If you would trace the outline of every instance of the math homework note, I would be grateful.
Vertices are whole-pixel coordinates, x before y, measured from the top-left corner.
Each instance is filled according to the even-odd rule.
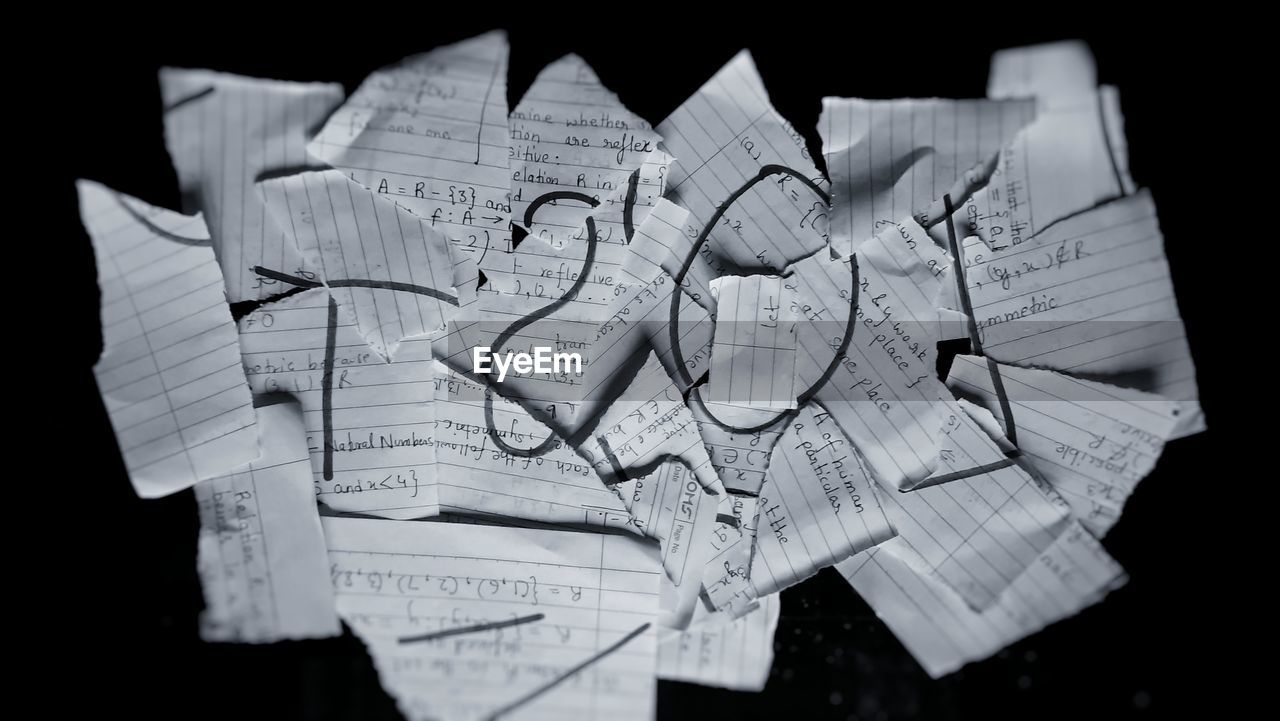
[[[271,642],[276,640],[335,636],[341,633],[329,578],[323,538],[316,507],[301,411],[295,403],[279,403],[259,408],[263,452],[261,458],[224,476],[197,483],[195,491],[201,522],[198,565],[207,606],[201,617],[201,637],[212,641]]]
[[[508,249],[510,234],[506,67],[509,49],[505,33],[495,31],[411,57],[372,73],[330,117],[306,147],[310,157],[331,165],[369,190],[392,197],[435,230],[467,247],[474,262],[482,269]]]
[[[430,522],[408,523],[352,518],[327,518],[323,521],[338,612],[368,648],[384,684],[409,719],[653,719],[659,581],[663,573],[656,546],[634,537]]]

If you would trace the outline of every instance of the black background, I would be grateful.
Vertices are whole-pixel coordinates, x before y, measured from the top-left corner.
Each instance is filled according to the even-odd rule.
[[[1225,709],[1245,693],[1237,671],[1253,662],[1229,649],[1225,618],[1236,614],[1238,574],[1226,564],[1244,546],[1229,496],[1250,481],[1234,475],[1224,428],[1232,413],[1224,389],[1243,380],[1228,365],[1235,356],[1222,305],[1244,269],[1219,267],[1205,252],[1235,238],[1232,224],[1209,221],[1215,118],[1228,104],[1205,60],[1216,48],[1138,26],[1103,35],[1091,27],[1045,27],[1033,32],[901,18],[858,22],[816,17],[804,23],[659,28],[659,9],[636,7],[632,14],[598,19],[588,10],[565,30],[547,22],[511,25],[509,103],[513,107],[542,65],[571,50],[584,56],[630,108],[656,124],[742,47],[751,48],[775,107],[807,136],[813,157],[822,158],[815,128],[821,97],[983,97],[990,53],[996,48],[1073,37],[1089,40],[1103,81],[1120,87],[1134,179],[1153,191],[1211,431],[1169,444],[1155,471],[1140,486],[1104,544],[1130,573],[1130,583],[1093,608],[941,680],[931,680],[847,584],[830,569],[784,593],[773,674],[763,694],[747,694],[662,682],[658,693],[658,717],[897,719],[1160,717]],[[156,71],[163,65],[210,68],[266,78],[341,81],[350,93],[368,72],[401,58],[502,24],[432,18],[401,22],[390,9],[374,27],[347,26],[339,12],[332,30],[277,21],[201,29],[124,33],[89,27],[54,34],[17,73],[32,76],[39,88],[17,98],[22,128],[8,140],[38,155],[36,189],[12,214],[39,212],[40,224],[17,238],[34,257],[19,262],[19,328],[38,326],[53,337],[35,353],[39,377],[12,383],[51,413],[52,464],[13,472],[13,485],[33,488],[36,501],[18,512],[45,520],[24,539],[42,552],[33,567],[15,575],[16,589],[38,598],[39,616],[14,616],[14,625],[35,635],[38,654],[28,658],[41,685],[29,688],[45,708],[77,715],[124,712],[126,718],[396,718],[358,639],[252,646],[204,644],[196,636],[201,597],[194,564],[197,517],[191,492],[149,502],[137,499],[128,482],[90,371],[101,347],[93,253],[78,220],[73,180],[88,177],[154,204],[179,208],[176,180],[164,147]]]

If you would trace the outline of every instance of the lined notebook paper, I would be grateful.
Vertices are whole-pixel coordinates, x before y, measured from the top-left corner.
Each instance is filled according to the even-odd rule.
[[[658,587],[662,571],[656,547],[631,537],[431,522],[407,523],[347,518],[324,518],[324,527],[338,612],[368,648],[383,683],[410,719],[652,719],[654,711]]]
[[[547,192],[576,191],[601,202],[629,184],[629,176],[636,172],[656,148],[660,137],[647,122],[627,109],[614,93],[604,86],[592,68],[580,57],[571,53],[544,67],[510,116],[512,213],[515,222],[554,247],[562,246],[582,225],[592,208],[584,204],[560,202],[538,211],[532,223],[525,222],[529,205]]]
[[[906,490],[921,483],[938,469],[951,396],[936,376],[937,299],[949,263],[914,221],[907,219],[862,244],[854,257],[838,261],[817,254],[791,267],[787,281],[798,295],[803,317],[797,328],[797,387],[810,388],[829,372],[830,380],[819,385],[815,396],[862,452],[879,479],[893,489]],[[843,360],[836,354],[847,344]]]
[[[657,127],[667,149],[678,161],[669,176],[668,198],[689,210],[695,236],[706,231],[711,254],[745,268],[782,268],[787,264],[827,245],[827,182],[812,163],[802,137],[773,109],[749,51],[743,50]]]
[[[797,584],[822,569],[891,538],[896,533],[880,503],[873,481],[850,442],[830,415],[807,405],[790,421],[774,452],[759,498],[756,541],[749,575],[756,595],[765,596]]]
[[[915,546],[928,571],[939,573],[973,608],[986,608],[1063,530],[1069,519],[1067,509],[1044,492],[965,412],[936,375],[937,301],[951,264],[913,220],[905,219],[863,244],[851,259],[837,262],[815,257],[796,265],[795,278],[802,304],[810,309],[798,328],[798,366],[803,386],[813,382],[829,365],[846,327],[852,261],[857,263],[858,304],[853,341],[815,397],[862,454],[874,479],[889,491],[880,497],[894,528]]]
[[[795,327],[800,314],[795,294],[779,276],[721,276],[711,283],[718,300],[712,350],[709,400],[716,403],[733,404],[751,408],[785,410],[796,408],[795,369],[796,345]]]
[[[774,656],[774,637],[781,609],[780,594],[760,599],[755,609],[735,620],[718,613],[710,613],[699,607],[689,628],[682,631],[665,628],[659,629],[658,677],[665,680],[682,681],[742,691],[762,691],[769,676]]]
[[[990,656],[1006,646],[1101,600],[1106,594],[1128,581],[1124,571],[1083,528],[1076,524],[1049,546],[1001,595],[996,604],[981,612],[972,610],[946,586],[913,570],[912,549],[900,538],[837,565],[838,569],[932,677],[937,678],[958,669],[966,663]]]
[[[998,50],[992,55],[987,90],[988,98],[1035,98],[1040,107],[1052,111],[1056,108],[1068,108],[1093,95],[1097,88],[1097,72],[1094,59],[1086,43],[1079,41],[1063,41],[1051,43]]]
[[[882,224],[891,223],[909,215],[924,224],[929,205],[950,191],[958,206],[967,185],[985,183],[986,167],[1019,130],[1035,118],[1035,103],[1031,100],[971,100],[929,99],[879,100],[825,98],[818,128],[823,139],[823,151],[832,180],[832,247],[839,253],[847,255],[878,232]]]
[[[1141,479],[1151,472],[1177,423],[1179,404],[1163,397],[1047,371],[1000,365],[998,371],[1006,401],[1010,408],[1019,450],[1033,461],[1034,470],[1043,476],[1070,506],[1073,514],[1089,531],[1100,537],[1117,521],[1126,500]],[[985,361],[971,356],[956,356],[947,382],[962,397],[971,398],[1002,420],[1001,403]]]
[[[710,539],[711,555],[704,571],[703,580],[708,605],[728,618],[738,618],[756,608],[755,592],[750,580],[752,558],[757,532],[755,525],[758,517],[759,498],[747,495],[727,494],[721,501],[716,523]]]
[[[592,435],[583,441],[579,451],[594,461],[602,477],[625,478],[635,477],[637,469],[645,469],[665,458],[679,459],[693,470],[693,475],[704,488],[715,489],[720,485],[698,431],[695,417],[656,356],[651,354],[618,399],[609,406]]]
[[[207,607],[201,616],[201,638],[213,641],[258,642],[336,636],[342,633],[335,607],[313,487],[301,411],[296,404],[282,403],[259,408],[263,453],[260,459],[227,475],[197,483],[195,493],[201,521],[198,566]]]
[[[372,73],[340,108],[335,111],[306,148],[311,157],[334,166],[367,189],[390,196],[442,234],[474,250],[471,254],[478,267],[488,268],[489,255],[509,251],[509,187],[506,85],[508,49],[505,33],[495,31],[411,57]]]
[[[91,181],[77,181],[82,220],[93,243],[98,271],[104,351],[93,369],[134,490],[144,498],[167,495],[255,460],[259,455],[257,426],[249,390],[241,365],[236,330],[226,303],[222,277],[202,218],[186,216],[149,206]]]
[[[403,342],[395,363],[384,362],[362,338],[353,321],[343,315],[326,288],[314,288],[261,307],[239,321],[245,373],[255,393],[288,393],[302,404],[317,499],[330,508],[396,518],[416,518],[438,514],[439,504],[436,492],[434,438],[436,423],[433,400],[437,383],[427,342]]]
[[[716,520],[719,496],[708,494],[687,467],[678,462],[667,461],[645,477],[617,484],[617,491],[631,515],[631,522],[645,537],[659,540],[666,579],[663,586],[661,625],[671,628],[685,628],[693,617],[702,587],[702,578],[711,548],[706,541]]]
[[[690,408],[698,423],[697,427],[714,469],[728,490],[756,496],[760,491],[774,446],[787,426],[789,419],[771,411],[752,410],[730,405],[703,403],[700,387],[690,394]]]
[[[966,283],[984,354],[1005,363],[1052,369],[1160,394],[1182,403],[1176,436],[1204,429],[1193,362],[1175,296],[1151,195],[1145,190],[1064,220],[1036,237],[994,255],[973,238],[965,243]]]
[[[189,211],[204,211],[224,275],[230,301],[258,300],[283,291],[278,283],[252,272],[259,264],[294,274],[307,267],[279,226],[270,219],[254,184],[268,176],[294,173],[309,165],[305,147],[309,137],[344,97],[341,85],[330,83],[300,83],[265,80],[203,70],[165,68],[160,71],[161,92],[165,105],[165,137]]]
[[[362,336],[385,358],[391,358],[402,339],[436,330],[460,304],[458,288],[466,282],[451,256],[448,241],[425,222],[389,200],[351,181],[336,170],[301,174],[267,181],[258,186],[272,216],[287,233],[347,313],[353,313]]]
[[[492,404],[493,431],[507,446],[518,449],[537,448],[550,436],[553,444],[546,453],[535,457],[514,454],[497,445],[489,433],[485,410],[487,388],[437,364],[440,369],[433,402],[437,426],[433,436],[436,450],[440,504],[446,510],[556,523],[599,525],[622,525],[628,512],[615,492],[605,486],[588,461],[551,434],[550,429],[532,417],[517,404],[494,394]]]
[[[1073,106],[1038,114],[1035,120],[1026,126],[1003,148],[987,183],[962,204],[953,196],[955,229],[962,236],[977,235],[994,254],[1013,247],[1051,227],[1054,223],[1105,202],[1137,191],[1128,171],[1118,93],[1112,87],[1103,87],[1093,96]],[[942,245],[947,243],[945,222],[932,225],[931,232]],[[937,213],[936,204],[928,215]]]

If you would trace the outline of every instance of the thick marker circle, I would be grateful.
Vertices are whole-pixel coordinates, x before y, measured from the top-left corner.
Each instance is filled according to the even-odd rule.
[[[761,181],[774,175],[787,175],[798,179],[829,205],[830,197],[811,180],[790,168],[776,164],[763,165],[757,174],[722,202],[695,241],[674,280],[676,289],[672,294],[668,331],[672,355],[678,374],[686,387],[692,386],[695,382],[688,372],[679,342],[680,300],[684,281],[700,249],[725,212],[748,190]],[[839,347],[825,371],[810,387],[797,396],[797,408],[808,402],[831,377],[846,353],[853,333],[857,307],[858,289],[858,268],[856,255],[850,257],[852,299],[845,330]],[[754,433],[772,426],[796,411],[783,411],[764,423],[752,426],[736,426],[720,421],[706,406],[695,389],[688,395],[715,425],[729,432],[742,433]]]

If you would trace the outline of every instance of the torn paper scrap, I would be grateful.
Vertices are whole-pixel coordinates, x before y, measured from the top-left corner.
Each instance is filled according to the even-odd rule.
[[[532,199],[522,194],[524,210],[515,216],[511,252],[491,260],[486,269],[493,279],[490,286],[493,290],[530,297],[563,300],[570,306],[580,303],[595,308],[612,300],[615,282],[626,255],[625,250],[665,191],[667,172],[675,160],[664,151],[655,148],[639,161],[627,163],[636,166],[618,187],[599,188],[548,186]],[[535,227],[532,232],[525,230],[525,224]]]
[[[447,240],[424,221],[402,209],[396,203],[357,184],[335,170],[306,173],[268,180],[258,185],[270,213],[296,243],[299,251],[320,273],[320,278],[347,313],[353,313],[362,335],[382,357],[390,359],[402,339],[436,330],[459,305],[454,263],[450,257]],[[265,277],[292,275],[285,269],[258,268],[254,270]],[[285,283],[299,281],[284,278]]]
[[[697,428],[696,419],[657,357],[650,353],[642,367],[619,397],[605,411],[590,436],[583,439],[578,451],[593,463],[600,476],[615,482],[642,475],[652,466],[668,458],[678,459],[693,470],[693,477],[704,487],[715,493],[720,493],[720,482],[713,469]]]
[[[823,140],[823,151],[832,182],[831,232],[833,249],[842,256],[854,252],[861,243],[881,231],[881,225],[909,216],[924,224],[930,204],[950,192],[957,206],[973,187],[983,186],[997,155],[1019,130],[1036,118],[1035,101],[1028,99],[996,100],[911,99],[893,100],[868,100],[825,97],[818,128]]]
[[[607,306],[584,318],[593,321],[594,333],[589,348],[591,357],[585,368],[582,397],[599,404],[616,395],[618,386],[626,384],[631,363],[648,357],[651,348],[680,392],[685,392],[709,365],[713,328],[707,310],[710,299],[710,276],[697,278],[704,281],[699,290],[676,294],[671,276],[690,247],[682,231],[689,212],[665,200],[659,200],[626,247]],[[672,302],[677,306],[676,344],[672,339]],[[682,351],[680,360],[675,357],[677,346]]]
[[[662,680],[678,681],[742,691],[762,691],[769,677],[774,657],[774,639],[781,609],[780,594],[760,598],[757,607],[735,621],[721,613],[710,613],[700,605],[689,628],[682,630],[659,627],[658,676]]]
[[[278,283],[252,272],[259,264],[295,274],[307,268],[293,245],[269,217],[253,184],[267,177],[295,173],[309,165],[305,145],[318,126],[343,99],[343,88],[336,83],[300,83],[252,78],[210,71],[163,68],[160,73],[166,144],[176,170],[185,205],[204,212],[226,282],[228,297],[233,302],[262,299],[282,291]]]
[[[202,481],[194,486],[201,522],[198,566],[207,607],[200,617],[200,634],[205,641],[265,642],[341,635],[341,629],[335,609],[322,531],[317,512],[301,411],[295,403],[279,403],[257,409],[262,435],[262,458],[227,475]]]
[[[688,213],[665,200],[658,198],[652,211],[635,231],[632,241],[618,252],[621,260],[613,275],[608,276],[608,298],[587,300],[580,292],[574,300],[593,303],[594,307],[581,309],[578,315],[587,331],[580,336],[586,345],[583,372],[577,397],[594,406],[586,406],[574,422],[584,424],[601,413],[599,406],[616,397],[620,385],[625,384],[629,369],[648,358],[650,350],[649,336],[666,326],[672,289],[670,280],[650,256],[658,256],[663,241],[676,244],[681,232],[678,224]]]
[[[994,99],[1021,98],[1034,98],[1039,108],[1049,112],[1079,104],[1083,98],[1087,102],[1097,91],[1097,71],[1093,56],[1087,44],[1077,40],[1072,40],[998,50],[992,55],[986,97]]]
[[[1044,233],[994,255],[972,238],[964,246],[967,293],[984,355],[1008,364],[1051,369],[1163,395],[1182,403],[1175,437],[1205,429],[1199,405],[1195,368],[1179,311],[1152,198],[1145,190],[1062,221]]]
[[[667,282],[659,279],[664,272],[673,279],[679,277],[685,271],[679,284],[684,294],[690,296],[710,312],[716,308],[710,282],[717,277],[729,274],[729,267],[697,249],[695,245],[698,229],[690,211],[664,198],[655,205],[646,223],[642,226],[629,247],[623,268],[627,277],[637,280]],[[689,265],[687,269],[682,268],[693,255],[700,255],[700,260]]]
[[[479,267],[486,268],[486,254],[508,252],[510,223],[506,81],[509,46],[504,32],[495,31],[408,58],[372,73],[330,118],[306,148],[310,156],[331,165],[366,188],[391,197],[445,236],[478,249],[474,259]]]
[[[660,137],[647,122],[627,109],[614,93],[604,86],[592,68],[579,55],[569,54],[544,67],[509,117],[512,221],[555,248],[564,245],[583,223],[592,208],[584,204],[553,202],[542,208],[547,192],[562,196],[567,192],[579,193],[599,202],[637,181],[640,166],[657,147]]]
[[[749,575],[757,597],[779,592],[830,566],[893,537],[895,532],[879,501],[874,484],[849,440],[830,416],[809,403],[793,418],[774,451],[765,477],[755,522],[756,534]]]
[[[916,550],[911,560],[917,569],[950,586],[972,609],[985,609],[1072,524],[1072,515],[1059,496],[1022,469],[957,402],[948,416],[948,431],[943,439],[942,456],[946,480],[905,493],[886,492],[878,495],[895,531]]]
[[[759,499],[753,496],[737,494],[727,494],[721,498],[714,527],[708,541],[711,546],[711,554],[703,573],[704,600],[712,608],[730,618],[739,618],[754,609],[756,593],[749,578],[753,548],[756,542]]]
[[[167,495],[255,460],[259,455],[257,423],[240,358],[235,326],[226,303],[223,281],[202,216],[186,216],[151,206],[90,181],[77,181],[82,221],[94,245],[101,298],[103,353],[93,369],[134,490],[144,499]]]
[[[712,291],[718,300],[712,349],[709,400],[714,403],[731,404],[766,410],[792,410],[797,407],[795,386],[796,324],[800,316],[795,292],[778,276],[722,276],[712,281]]]
[[[903,243],[894,230],[891,243],[882,235],[863,245],[856,255],[869,270],[862,275],[859,312],[867,314],[854,333],[855,341],[866,329],[875,329],[873,336],[850,345],[849,357],[836,367],[831,382],[818,391],[817,399],[866,457],[881,459],[869,464],[874,477],[890,491],[881,497],[894,527],[922,550],[922,556],[976,608],[988,604],[1057,535],[1068,519],[1067,511],[1047,499],[1030,476],[1015,466],[985,432],[976,427],[936,378],[933,343],[926,331],[931,325],[914,322],[913,316],[927,315],[936,287],[927,281],[940,266],[918,254],[938,251],[930,242]],[[827,341],[812,343],[814,356],[832,353]],[[821,275],[796,273],[797,279],[821,280]],[[918,464],[921,471],[903,472],[908,464]],[[915,443],[903,443],[904,437],[919,438]]]
[[[582,377],[593,361],[589,346],[594,324],[588,306],[557,301],[541,301],[499,292],[481,293],[475,303],[451,318],[445,331],[434,336],[435,356],[454,371],[474,378],[493,387],[494,392],[524,405],[541,421],[561,431],[573,424],[576,416],[575,404],[583,399]],[[528,367],[509,365],[515,354],[526,353],[532,357],[539,347],[546,348],[547,360],[541,365],[531,362]],[[576,353],[576,357],[561,355],[559,363],[552,363],[553,353]]]
[[[814,166],[801,135],[770,105],[767,93],[749,51],[743,50],[657,127],[666,148],[678,161],[669,178],[667,198],[690,210],[697,253],[705,244],[711,256],[741,268],[782,270],[786,265],[827,246],[829,193],[827,181]],[[702,262],[692,255],[685,263]]]
[[[440,504],[443,510],[562,524],[613,525],[612,520],[629,516],[618,495],[606,486],[587,461],[544,424],[532,416],[517,403],[492,392],[490,388],[437,364],[438,381],[434,397],[435,429],[432,436],[435,447]],[[544,446],[544,452],[535,455],[526,451]]]
[[[706,541],[716,520],[719,496],[708,494],[694,475],[681,462],[667,461],[645,477],[618,483],[615,488],[631,515],[630,521],[645,537],[659,540],[664,570],[667,578],[663,585],[661,626],[680,629],[687,627],[694,613],[702,586],[702,575],[712,548]]]
[[[556,351],[580,352],[582,369],[564,373],[507,376],[495,390],[520,403],[536,417],[558,431],[570,445],[577,446],[643,364],[648,354],[644,332],[632,332],[650,324],[640,322],[662,310],[659,295],[670,297],[670,288],[663,289],[655,266],[647,266],[641,271],[653,270],[651,288],[624,267],[623,261],[634,263],[635,252],[627,245],[631,238],[644,238],[646,228],[673,232],[642,209],[668,202],[653,198],[651,188],[646,195],[626,198],[622,221],[617,220],[617,210],[601,210],[586,217],[587,233],[574,236],[566,247],[556,249],[538,237],[526,237],[510,257],[519,266],[510,293],[485,293],[474,310],[450,325],[448,334],[440,339],[439,357],[457,371],[470,373],[474,365],[473,349],[490,346],[495,354],[522,351],[529,352],[554,337]],[[631,229],[626,221],[640,218],[641,228]],[[574,191],[575,203],[584,200]]]
[[[1076,524],[1049,546],[1001,595],[997,603],[982,612],[973,611],[943,583],[913,570],[910,546],[898,538],[844,562],[836,568],[874,609],[932,678],[951,673],[967,663],[985,658],[1021,639],[1094,604],[1128,580],[1122,568],[1085,529]]]
[[[1090,532],[1101,538],[1119,517],[1124,504],[1140,480],[1152,471],[1177,422],[1178,403],[1160,396],[1047,371],[997,364],[994,373],[987,360],[969,356],[955,357],[947,382],[960,396],[971,399],[1001,419],[1005,435],[1016,440],[1017,447],[1032,463],[1035,472],[1041,474],[1070,505],[1073,513]],[[1013,425],[1002,414],[1007,405]]]
[[[896,534],[881,504],[872,479],[850,442],[830,415],[808,404],[792,419],[774,451],[759,498],[756,541],[751,560],[750,579],[757,596],[764,597],[794,585],[827,567],[892,538]]]
[[[1129,176],[1118,94],[1112,87],[1103,87],[1089,101],[1049,113],[1039,114],[1034,122],[1023,128],[1001,152],[987,183],[964,203],[952,196],[954,228],[960,237],[978,236],[993,254],[1015,247],[1063,219],[1104,202],[1134,193],[1137,187]],[[948,244],[947,223],[932,224],[930,233],[941,245]],[[925,213],[929,218],[946,216],[938,211],[945,199],[940,199]]]
[[[1062,531],[1070,517],[1066,509],[1050,500],[1030,477],[966,414],[937,376],[937,303],[951,263],[913,220],[904,219],[861,245],[855,255],[840,261],[815,256],[794,265],[787,275],[797,284],[805,319],[798,328],[798,369],[802,387],[816,387],[814,398],[854,444],[875,480],[889,492],[880,496],[894,528],[920,550],[929,571],[938,571],[973,608],[985,608]],[[857,308],[847,308],[853,288],[857,288]],[[765,532],[764,515],[758,532]]]
[[[288,393],[302,403],[317,499],[331,509],[404,519],[431,516],[440,512],[436,490],[434,440],[437,425],[434,402],[436,379],[428,342],[403,341],[394,364],[385,362],[369,347],[350,318],[343,314],[327,288],[316,288],[264,305],[239,321],[244,371],[255,394]]]
[[[819,253],[791,266],[785,276],[798,294],[802,319],[797,328],[797,386],[803,389],[800,398],[815,397],[852,439],[880,481],[893,490],[911,489],[938,470],[943,429],[947,421],[952,395],[937,377],[936,349],[939,315],[936,304],[949,262],[915,222],[907,219],[863,243],[852,257],[836,260]]]
[[[666,200],[659,200],[627,245],[612,298],[601,315],[598,309],[590,318],[595,320],[595,336],[591,351],[595,360],[587,367],[585,397],[603,401],[625,373],[626,363],[653,350],[680,392],[685,392],[709,367],[713,328],[709,314],[714,308],[709,282],[717,275],[699,272],[708,268],[708,264],[695,264],[682,282],[683,292],[677,292],[671,275],[680,273],[681,260],[692,255],[692,244],[686,234],[690,212]]]
[[[649,721],[654,713],[658,587],[662,571],[656,548],[633,537],[442,523],[400,523],[368,519],[323,518],[338,613],[367,646],[384,687],[409,719],[596,719]]]
[[[702,387],[695,387],[688,396],[687,403],[697,423],[697,428],[714,469],[728,491],[758,496],[768,468],[774,446],[788,425],[789,415],[772,411],[756,410],[724,404],[705,403],[701,398]]]

